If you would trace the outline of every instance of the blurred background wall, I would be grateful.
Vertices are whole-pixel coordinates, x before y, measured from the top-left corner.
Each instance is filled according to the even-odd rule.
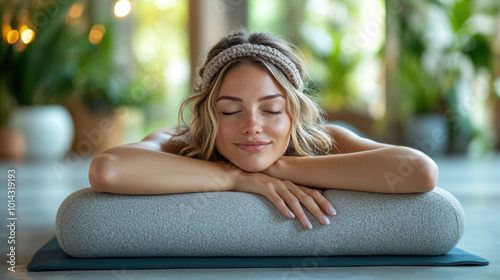
[[[0,150],[0,158],[19,159],[60,157],[71,154],[81,157],[91,156],[107,147],[138,140],[155,129],[177,124],[178,105],[190,91],[192,73],[201,62],[208,48],[233,29],[243,27],[253,31],[269,31],[284,36],[297,45],[309,68],[311,93],[320,96],[329,121],[342,121],[366,136],[377,140],[414,147],[432,156],[459,154],[478,157],[500,150],[500,2],[496,0],[291,0],[132,0],[58,0],[28,1],[2,0],[0,7],[0,139],[7,150]],[[47,107],[65,109],[70,121],[63,122],[64,112],[44,120],[35,115],[36,122],[30,121],[26,112]],[[47,144],[41,148],[32,146],[44,141],[50,146],[61,147],[59,153],[48,155]],[[42,135],[44,131],[50,131],[48,138]]]

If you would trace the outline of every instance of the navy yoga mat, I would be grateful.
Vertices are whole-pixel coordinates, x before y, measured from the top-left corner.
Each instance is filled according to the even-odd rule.
[[[160,269],[183,268],[240,268],[283,267],[329,267],[370,266],[447,266],[470,265],[488,265],[489,261],[481,257],[456,248],[446,254],[438,256],[351,256],[313,257],[199,257],[177,257],[125,258],[101,258],[87,259],[70,257],[63,251],[54,236],[48,243],[38,250],[27,267],[29,271],[64,270],[133,269]]]

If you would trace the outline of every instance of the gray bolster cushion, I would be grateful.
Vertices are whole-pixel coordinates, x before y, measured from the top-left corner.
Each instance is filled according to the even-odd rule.
[[[330,217],[331,225],[323,226],[306,210],[307,215],[314,228],[310,230],[304,229],[297,219],[286,218],[266,197],[255,194],[239,192],[214,192],[156,195],[125,195],[95,192],[89,187],[75,192],[64,201],[58,211],[56,221],[56,233],[59,244],[68,255],[81,258],[114,257],[154,257],[261,256],[324,256],[347,255],[441,255],[455,247],[464,232],[464,213],[460,204],[451,194],[440,188],[435,188],[432,192],[413,194],[385,194],[329,189],[323,193],[337,211],[337,216]]]

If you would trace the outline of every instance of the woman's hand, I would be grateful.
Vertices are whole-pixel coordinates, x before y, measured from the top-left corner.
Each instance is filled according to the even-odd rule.
[[[328,225],[330,222],[327,215],[332,216],[336,214],[335,210],[322,194],[322,190],[313,189],[297,185],[291,182],[278,179],[272,177],[261,173],[250,173],[242,171],[236,182],[234,190],[237,191],[261,194],[267,198],[286,216],[290,218],[297,217],[305,229],[311,229],[312,225],[305,214],[301,204],[314,215],[319,222],[324,225]]]

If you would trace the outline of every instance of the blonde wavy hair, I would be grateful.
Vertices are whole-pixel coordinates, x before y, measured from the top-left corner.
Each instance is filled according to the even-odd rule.
[[[303,61],[294,53],[294,47],[286,41],[268,32],[251,33],[244,30],[238,30],[220,40],[208,53],[207,58],[198,72],[192,94],[185,99],[181,104],[179,112],[179,124],[177,136],[187,135],[185,148],[181,150],[180,154],[189,157],[213,161],[226,160],[217,152],[216,141],[218,126],[218,118],[215,105],[216,98],[225,75],[236,66],[248,63],[254,63],[266,70],[276,79],[286,92],[287,108],[291,118],[291,129],[289,145],[284,155],[288,156],[313,156],[329,154],[334,144],[334,140],[324,126],[323,112],[317,104],[315,99],[296,89],[281,70],[270,62],[260,57],[253,57],[237,58],[228,62],[214,77],[208,89],[202,91],[202,78],[207,63],[222,51],[233,46],[247,43],[272,47],[290,59],[296,66],[303,81],[307,75]],[[184,115],[188,108],[191,113],[191,121],[186,121]],[[185,124],[185,128],[181,128],[181,124]]]

